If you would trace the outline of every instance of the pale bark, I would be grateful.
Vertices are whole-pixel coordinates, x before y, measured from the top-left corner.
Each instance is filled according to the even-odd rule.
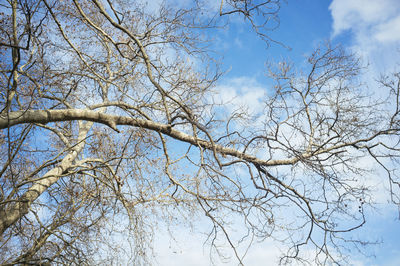
[[[213,149],[212,143],[209,141],[195,137],[175,129],[171,125],[158,123],[153,121],[123,116],[113,115],[103,113],[89,110],[77,109],[66,109],[62,110],[34,110],[11,112],[8,120],[7,117],[0,117],[0,129],[11,127],[15,125],[27,123],[37,123],[44,124],[52,122],[80,120],[96,122],[107,125],[117,131],[116,125],[123,125],[143,128],[164,134],[178,140],[208,149]],[[216,151],[224,155],[228,155],[233,156],[248,162],[266,166],[281,165],[290,165],[299,161],[299,158],[294,158],[279,160],[263,160],[235,149],[224,147],[214,143]]]
[[[369,157],[387,171],[392,199],[398,202],[399,173],[384,161],[400,157],[400,151],[392,139],[398,136],[399,94],[398,78],[383,83],[397,98],[394,113],[387,117],[381,103],[366,102],[363,93],[357,93],[358,83],[353,80],[361,69],[357,60],[340,49],[330,47],[318,48],[308,60],[310,64],[300,71],[284,62],[269,70],[274,86],[268,87],[263,111],[253,115],[242,108],[234,110],[213,101],[216,82],[221,74],[206,45],[213,40],[214,33],[203,40],[201,30],[225,25],[225,21],[211,16],[207,7],[192,5],[193,9],[160,7],[160,14],[148,14],[138,6],[122,1],[37,1],[29,2],[10,0],[8,28],[1,32],[0,45],[6,55],[1,76],[3,105],[0,109],[0,141],[4,165],[0,173],[0,258],[0,263],[57,263],[56,258],[67,264],[84,264],[76,254],[81,253],[86,259],[100,257],[94,243],[113,246],[108,242],[115,237],[98,237],[109,228],[120,230],[112,222],[122,217],[129,219],[129,225],[125,230],[135,239],[133,256],[146,258],[151,240],[146,238],[161,217],[169,224],[176,219],[191,220],[197,211],[207,216],[214,227],[208,238],[219,241],[220,231],[234,251],[240,264],[242,259],[230,237],[230,212],[242,217],[250,239],[286,236],[282,246],[287,245],[288,262],[301,256],[301,250],[317,249],[317,258],[321,255],[331,259],[329,246],[341,245],[346,240],[340,233],[351,231],[364,224],[363,204],[368,203],[368,192],[356,179],[366,173],[361,158]],[[256,21],[275,22],[280,0],[262,1],[221,1],[219,13],[222,18],[233,15],[244,16],[259,36],[268,43],[273,41],[263,33],[269,23],[260,28]],[[49,143],[36,142],[49,131]],[[61,223],[59,217],[69,211],[74,214]],[[176,52],[177,58],[169,58],[169,48]],[[202,64],[191,63],[198,56]],[[111,255],[118,258],[120,251]]]
[[[4,209],[2,207],[0,210],[0,235],[2,235],[7,228],[12,225],[16,222],[22,217],[29,212],[29,209],[32,203],[48,188],[53,184],[58,181],[61,175],[67,170],[71,167],[74,161],[85,146],[85,139],[89,130],[93,124],[92,122],[82,123],[81,121],[78,139],[78,143],[74,147],[63,159],[58,166],[48,171],[42,178],[37,181],[20,197],[16,203],[11,205]]]

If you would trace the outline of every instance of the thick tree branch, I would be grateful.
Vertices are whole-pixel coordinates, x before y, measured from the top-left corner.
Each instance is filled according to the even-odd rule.
[[[58,166],[48,171],[41,179],[37,181],[20,197],[16,203],[9,206],[1,206],[0,211],[0,236],[12,225],[16,222],[23,216],[28,213],[31,205],[41,194],[53,184],[58,181],[61,175],[72,166],[74,161],[83,149],[85,145],[85,141],[87,134],[91,127],[93,123],[92,122],[88,122],[84,124],[80,122],[80,127],[78,139],[78,144],[72,149],[70,153],[65,156]]]
[[[37,123],[44,124],[52,122],[80,120],[96,122],[107,125],[115,130],[117,125],[124,125],[138,127],[162,133],[175,139],[211,150],[213,149],[213,144],[209,141],[203,139],[199,139],[180,131],[173,129],[170,125],[158,123],[153,121],[123,116],[113,115],[103,113],[89,110],[77,109],[65,109],[63,110],[38,110],[18,111],[9,113],[9,119],[6,117],[0,117],[0,129],[11,127],[15,125],[27,123]],[[221,154],[233,156],[246,161],[260,165],[268,166],[281,165],[290,165],[299,161],[299,158],[295,158],[280,160],[262,160],[248,154],[243,153],[235,149],[224,147],[215,143],[215,150]]]

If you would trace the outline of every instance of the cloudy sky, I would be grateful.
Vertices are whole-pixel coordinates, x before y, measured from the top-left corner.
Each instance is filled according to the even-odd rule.
[[[335,0],[331,1],[311,0],[294,0],[283,6],[280,14],[281,22],[280,28],[271,33],[272,38],[290,47],[289,49],[277,44],[273,44],[267,49],[240,21],[234,24],[224,31],[220,32],[215,36],[219,51],[224,57],[224,67],[229,70],[218,87],[221,98],[232,98],[234,104],[244,104],[251,101],[250,111],[257,112],[260,107],[263,95],[268,89],[269,80],[265,75],[266,71],[265,66],[266,62],[284,59],[289,59],[301,67],[305,56],[311,53],[314,48],[323,41],[330,40],[334,43],[342,43],[346,48],[362,57],[363,62],[369,65],[369,70],[364,76],[369,89],[376,90],[372,81],[383,73],[388,73],[400,68],[400,0]],[[373,252],[376,257],[367,257],[354,256],[352,263],[356,265],[400,265],[400,221],[396,219],[399,212],[392,206],[385,204],[385,197],[381,197],[381,206],[384,210],[369,214],[369,223],[358,233],[366,235],[371,239],[381,240],[382,244],[371,248],[367,252]],[[209,265],[208,249],[203,247],[202,238],[194,233],[182,229],[175,235],[177,243],[169,242],[166,236],[160,234],[156,243],[156,248],[160,265]],[[269,241],[257,244],[248,252],[245,262],[249,265],[274,265],[279,251],[279,246]],[[232,263],[224,264],[219,261],[214,261],[218,265],[232,265]]]

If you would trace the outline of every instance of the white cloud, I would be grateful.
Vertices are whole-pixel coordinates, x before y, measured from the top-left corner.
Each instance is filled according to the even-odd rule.
[[[247,265],[259,266],[268,265],[278,265],[279,259],[279,255],[281,255],[281,252],[279,248],[270,241],[264,241],[266,242],[256,244],[251,248],[247,254],[247,255],[244,260],[244,264]]]
[[[333,19],[332,32],[332,37],[336,37],[345,32],[350,32],[351,48],[356,53],[364,58],[366,62],[370,63],[371,70],[375,75],[388,71],[392,71],[394,67],[398,67],[398,63],[400,58],[399,50],[400,44],[400,1],[396,0],[333,0],[329,8]]]
[[[400,54],[400,0],[333,0],[329,8],[333,19],[332,30],[332,37],[339,37],[344,33],[350,33],[344,37],[350,37],[350,49],[362,58],[365,62],[369,64],[368,70],[363,77],[363,81],[371,91],[375,92],[377,96],[383,94],[375,80],[382,73],[389,74],[395,70],[399,70]],[[362,180],[364,184],[376,188],[376,192],[374,195],[376,201],[383,203],[387,201],[388,193],[386,173],[382,171],[377,171]],[[377,163],[373,161],[364,159],[366,166],[371,165],[376,165]]]
[[[396,41],[400,40],[400,15],[398,15],[398,16],[392,19],[385,23],[379,24],[376,28],[375,39],[383,43],[389,42]]]
[[[233,252],[229,246],[221,247],[225,256],[229,257],[223,260],[222,260],[214,252],[212,260],[210,257],[210,248],[208,244],[204,245],[205,235],[199,232],[195,232],[191,231],[187,228],[177,228],[174,232],[174,237],[175,241],[171,241],[168,235],[164,232],[155,240],[155,249],[157,253],[156,265],[169,266],[179,266],[183,265],[204,266],[213,265],[217,266],[238,265],[238,262],[234,256]],[[268,262],[268,265],[278,265],[279,257],[281,254],[281,247],[271,240],[266,240],[260,243],[253,243],[251,247],[246,254],[243,261],[244,265],[263,266]],[[238,252],[241,257],[245,253],[246,245],[238,247]],[[247,232],[240,232],[245,234]]]
[[[378,0],[380,1],[372,0],[333,0],[330,6],[333,18],[333,25],[334,35],[340,34],[343,30],[353,30],[360,27],[367,27],[371,25],[385,21],[387,18],[392,16],[397,13],[395,9],[400,8],[400,2],[396,0]]]
[[[245,77],[240,77],[238,78],[234,78],[217,87],[216,90],[216,96],[214,96],[214,100],[218,103],[224,104],[231,112],[236,110],[240,107],[248,110],[250,114],[255,115],[263,111],[264,105],[263,101],[265,100],[266,89],[257,82],[255,78]]]

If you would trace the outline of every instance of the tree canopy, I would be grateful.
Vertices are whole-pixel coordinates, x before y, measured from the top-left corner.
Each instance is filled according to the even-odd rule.
[[[198,217],[206,217],[211,226],[206,243],[218,255],[221,241],[232,248],[237,264],[242,264],[244,255],[237,248],[244,240],[258,241],[272,239],[285,245],[280,264],[306,263],[312,249],[313,264],[344,263],[350,250],[368,244],[367,239],[354,239],[351,232],[360,228],[367,221],[363,211],[373,203],[371,198],[374,188],[363,182],[364,176],[377,169],[386,174],[379,177],[390,187],[391,204],[399,204],[399,187],[400,73],[383,75],[378,83],[386,97],[376,97],[366,91],[360,77],[364,68],[357,57],[340,47],[329,43],[321,44],[300,69],[287,62],[272,64],[267,71],[272,84],[265,96],[263,112],[254,114],[243,108],[230,109],[213,97],[222,73],[220,58],[212,50],[213,35],[236,19],[242,19],[266,47],[282,43],[269,37],[270,30],[278,28],[281,1],[233,0],[211,2],[206,0],[153,2],[122,0],[34,0],[8,0],[1,3],[0,16],[0,163],[0,264],[71,264],[88,265],[114,263],[123,259],[137,265],[152,263],[152,257],[157,251],[152,249],[153,233],[160,224],[172,225],[195,222]],[[116,247],[116,240],[122,233],[129,238],[129,244]],[[244,227],[242,238],[232,237],[237,223]]]

